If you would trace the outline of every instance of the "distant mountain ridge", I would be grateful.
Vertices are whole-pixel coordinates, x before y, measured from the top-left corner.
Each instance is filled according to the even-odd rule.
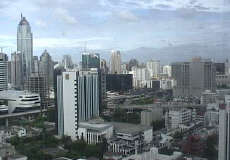
[[[210,58],[216,61],[223,61],[228,58],[230,58],[230,44],[220,45],[211,45],[191,44],[188,44],[184,45],[173,46],[161,48],[142,47],[131,50],[121,51],[122,57],[122,61],[125,62],[129,61],[130,59],[135,58],[140,62],[144,62],[149,60],[152,59],[160,60],[162,64],[170,64],[171,62],[180,61],[189,61],[192,57],[196,56],[200,56],[204,58]],[[79,62],[81,61],[81,57],[82,49],[80,48],[47,48],[48,51],[55,60],[61,60],[63,55],[65,54],[69,54],[71,55],[74,62]],[[104,50],[92,50],[88,52],[91,52],[100,53],[100,56],[108,61],[110,57],[110,52],[109,48]],[[40,50],[39,52],[43,53]]]

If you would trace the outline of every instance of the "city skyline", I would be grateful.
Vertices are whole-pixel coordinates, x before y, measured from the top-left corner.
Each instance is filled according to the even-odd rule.
[[[228,51],[230,50],[230,46],[226,42],[230,40],[229,31],[230,21],[224,18],[229,16],[229,2],[226,0],[217,1],[213,0],[198,0],[200,1],[188,0],[184,1],[178,0],[151,1],[147,0],[139,1],[132,1],[127,0],[123,1],[99,0],[92,5],[89,1],[48,1],[35,1],[31,2],[26,0],[12,1],[3,0],[0,4],[1,17],[3,26],[0,32],[0,37],[1,47],[5,47],[7,53],[16,50],[16,32],[15,28],[21,13],[27,18],[31,25],[34,35],[34,55],[40,55],[45,48],[52,53],[55,59],[60,59],[60,54],[80,54],[79,50],[84,47],[86,42],[89,49],[97,50],[118,49],[123,51],[143,47],[159,48],[198,44],[212,46],[218,46]],[[11,12],[12,8],[17,8],[16,12]],[[41,13],[38,16],[37,12]]]

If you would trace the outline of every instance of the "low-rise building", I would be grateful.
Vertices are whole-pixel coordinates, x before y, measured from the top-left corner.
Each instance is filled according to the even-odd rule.
[[[161,108],[154,108],[146,110],[145,110],[141,112],[141,125],[144,125],[151,126],[151,125],[153,121],[162,120],[163,118],[163,109]]]
[[[205,104],[204,105],[211,103],[210,104],[212,103],[216,103],[217,99],[217,94],[210,91],[211,90],[207,90],[204,92],[202,92],[201,97],[201,104]]]
[[[113,126],[111,124],[101,123],[94,122],[90,121],[92,122],[80,122],[78,130],[78,134],[79,138],[83,138],[88,144],[95,144],[99,143],[103,141],[103,138],[108,139],[112,137],[113,135]]]
[[[152,127],[141,125],[137,125],[126,123],[111,122],[111,123],[114,127],[114,130],[115,134],[113,138],[109,139],[108,144],[109,144],[108,149],[111,152],[120,153],[123,155],[129,155],[142,152],[145,145],[150,143],[152,141],[153,137]]]
[[[168,111],[167,113],[166,111],[165,118],[165,125],[167,129],[167,130],[171,130],[179,128],[180,123],[181,124],[188,125],[192,120],[192,110],[183,108],[176,108],[178,109],[173,109]]]
[[[22,112],[34,110],[39,110],[40,108],[40,98],[39,94],[31,93],[25,91],[7,90],[5,91],[0,91],[0,100],[2,100],[7,101],[8,107],[8,112],[11,113]]]

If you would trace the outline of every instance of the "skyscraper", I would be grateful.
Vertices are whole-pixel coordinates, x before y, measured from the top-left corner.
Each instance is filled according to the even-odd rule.
[[[11,79],[12,87],[16,88],[17,89],[22,89],[23,87],[23,82],[22,67],[22,54],[20,53],[15,52],[11,54]]]
[[[2,53],[0,53],[0,91],[5,90],[7,90],[8,86],[8,58],[6,54]]]
[[[157,77],[157,76],[160,72],[160,61],[158,60],[151,60],[147,62],[146,65],[148,72],[149,70],[150,77]]]
[[[100,66],[100,55],[98,53],[94,54],[91,54],[86,53],[82,54],[82,68],[86,69],[89,68],[98,68],[99,70]]]
[[[34,73],[38,73],[39,71],[39,61],[38,56],[33,56],[33,71]]]
[[[219,111],[219,135],[218,156],[218,160],[229,160],[230,158],[230,95],[226,95],[225,98],[225,105],[221,105]]]
[[[42,54],[40,58],[39,68],[39,72],[46,76],[46,78],[48,81],[48,83],[49,87],[53,87],[53,81],[54,65],[52,59],[50,55],[47,51],[46,49]]]
[[[47,78],[44,74],[36,73],[32,73],[28,78],[26,82],[26,90],[27,90],[33,93],[38,93],[40,95],[41,101],[41,108],[44,109],[42,108],[47,108],[47,107],[49,103],[49,92]]]
[[[30,24],[29,23],[26,19],[26,18],[21,15],[21,19],[18,26],[17,33],[17,51],[21,53],[22,55],[22,71],[24,79],[25,80],[27,79],[32,71],[33,67],[32,68],[33,62],[33,36],[31,30]]]
[[[172,78],[177,81],[176,82],[176,86],[174,89],[174,96],[201,96],[201,93],[206,90],[211,90],[209,91],[215,92],[216,90],[216,73],[215,64],[210,60],[198,58],[194,58],[191,62],[187,62],[173,63],[172,66]]]
[[[120,51],[114,51],[113,49],[110,59],[110,73],[113,74],[120,74],[121,72],[121,56]]]
[[[100,68],[100,55],[98,53],[94,54],[93,54],[86,53],[82,54],[82,70],[89,70],[94,68],[94,69],[96,68],[98,72],[99,82],[98,80],[99,86],[99,101],[100,111],[102,111],[105,104],[106,92],[106,81],[105,70]]]
[[[62,63],[65,69],[72,69],[73,68],[73,64],[72,59],[70,55],[64,55],[62,61]]]
[[[60,103],[63,107],[58,109],[60,113],[58,118],[59,120],[59,124],[58,128],[64,131],[59,130],[59,133],[64,133],[64,135],[70,136],[74,140],[78,139],[77,134],[78,136],[78,130],[79,122],[86,121],[98,116],[99,116],[99,92],[98,73],[96,69],[92,69],[87,71],[81,71],[63,72],[62,77],[63,78],[59,77],[57,82],[59,86],[57,88],[58,90],[57,95]]]

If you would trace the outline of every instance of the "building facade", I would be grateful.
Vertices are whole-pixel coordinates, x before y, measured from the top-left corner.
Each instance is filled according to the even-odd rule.
[[[33,66],[32,68],[33,62],[33,36],[31,30],[30,24],[29,23],[26,19],[26,18],[21,15],[21,19],[18,26],[17,33],[17,51],[21,53],[22,55],[22,71],[24,79],[25,80],[29,77],[30,73],[32,73]]]
[[[98,74],[97,70],[92,69],[88,71],[79,71],[67,72],[63,72],[62,76],[63,80],[63,84],[62,88],[63,94],[62,93],[63,99],[63,103],[62,101],[63,107],[63,121],[64,119],[63,127],[64,135],[70,136],[73,140],[75,140],[79,138],[78,131],[79,126],[79,122],[86,121],[98,116],[99,116],[99,91]],[[61,127],[63,126],[58,126]]]
[[[8,86],[8,58],[6,54],[2,53],[0,53],[0,91],[5,90],[7,90]]]
[[[22,66],[22,54],[17,52],[15,52],[11,54],[11,83],[13,88],[18,89],[22,89],[23,87],[23,81]]]
[[[211,90],[209,91],[215,92],[216,90],[216,71],[215,66],[213,62],[209,60],[199,58],[195,58],[190,62],[185,62],[173,63],[172,66],[172,77],[175,81],[176,82],[176,86],[174,88],[174,93],[173,93],[175,97],[181,96],[185,97],[186,96],[196,96],[200,97],[202,92],[206,90]]]
[[[160,67],[160,61],[158,60],[151,60],[147,62],[146,65],[148,71],[149,71],[151,79],[153,77],[157,77],[158,74],[160,74],[160,69],[161,65]]]
[[[110,59],[110,73],[113,74],[120,74],[121,72],[121,56],[120,51],[114,51],[113,49]]]
[[[40,57],[39,70],[39,72],[43,74],[45,77],[46,75],[46,80],[47,78],[49,88],[52,88],[53,86],[53,79],[54,69],[54,65],[52,59],[50,55],[47,51],[48,50],[45,50]]]
[[[106,85],[107,91],[127,91],[133,88],[133,83],[132,85],[133,79],[133,75],[131,74],[107,74],[106,77],[106,83],[107,81]]]
[[[34,73],[30,75],[26,82],[26,90],[30,91],[30,92],[39,94],[41,99],[41,108],[43,108],[43,109],[48,107],[49,103],[49,94],[48,83],[45,75],[38,73]]]
[[[228,95],[226,95],[225,98],[225,105],[221,105],[219,111],[219,143],[218,148],[219,146],[218,153],[218,160],[229,160],[230,158],[230,96]]]

